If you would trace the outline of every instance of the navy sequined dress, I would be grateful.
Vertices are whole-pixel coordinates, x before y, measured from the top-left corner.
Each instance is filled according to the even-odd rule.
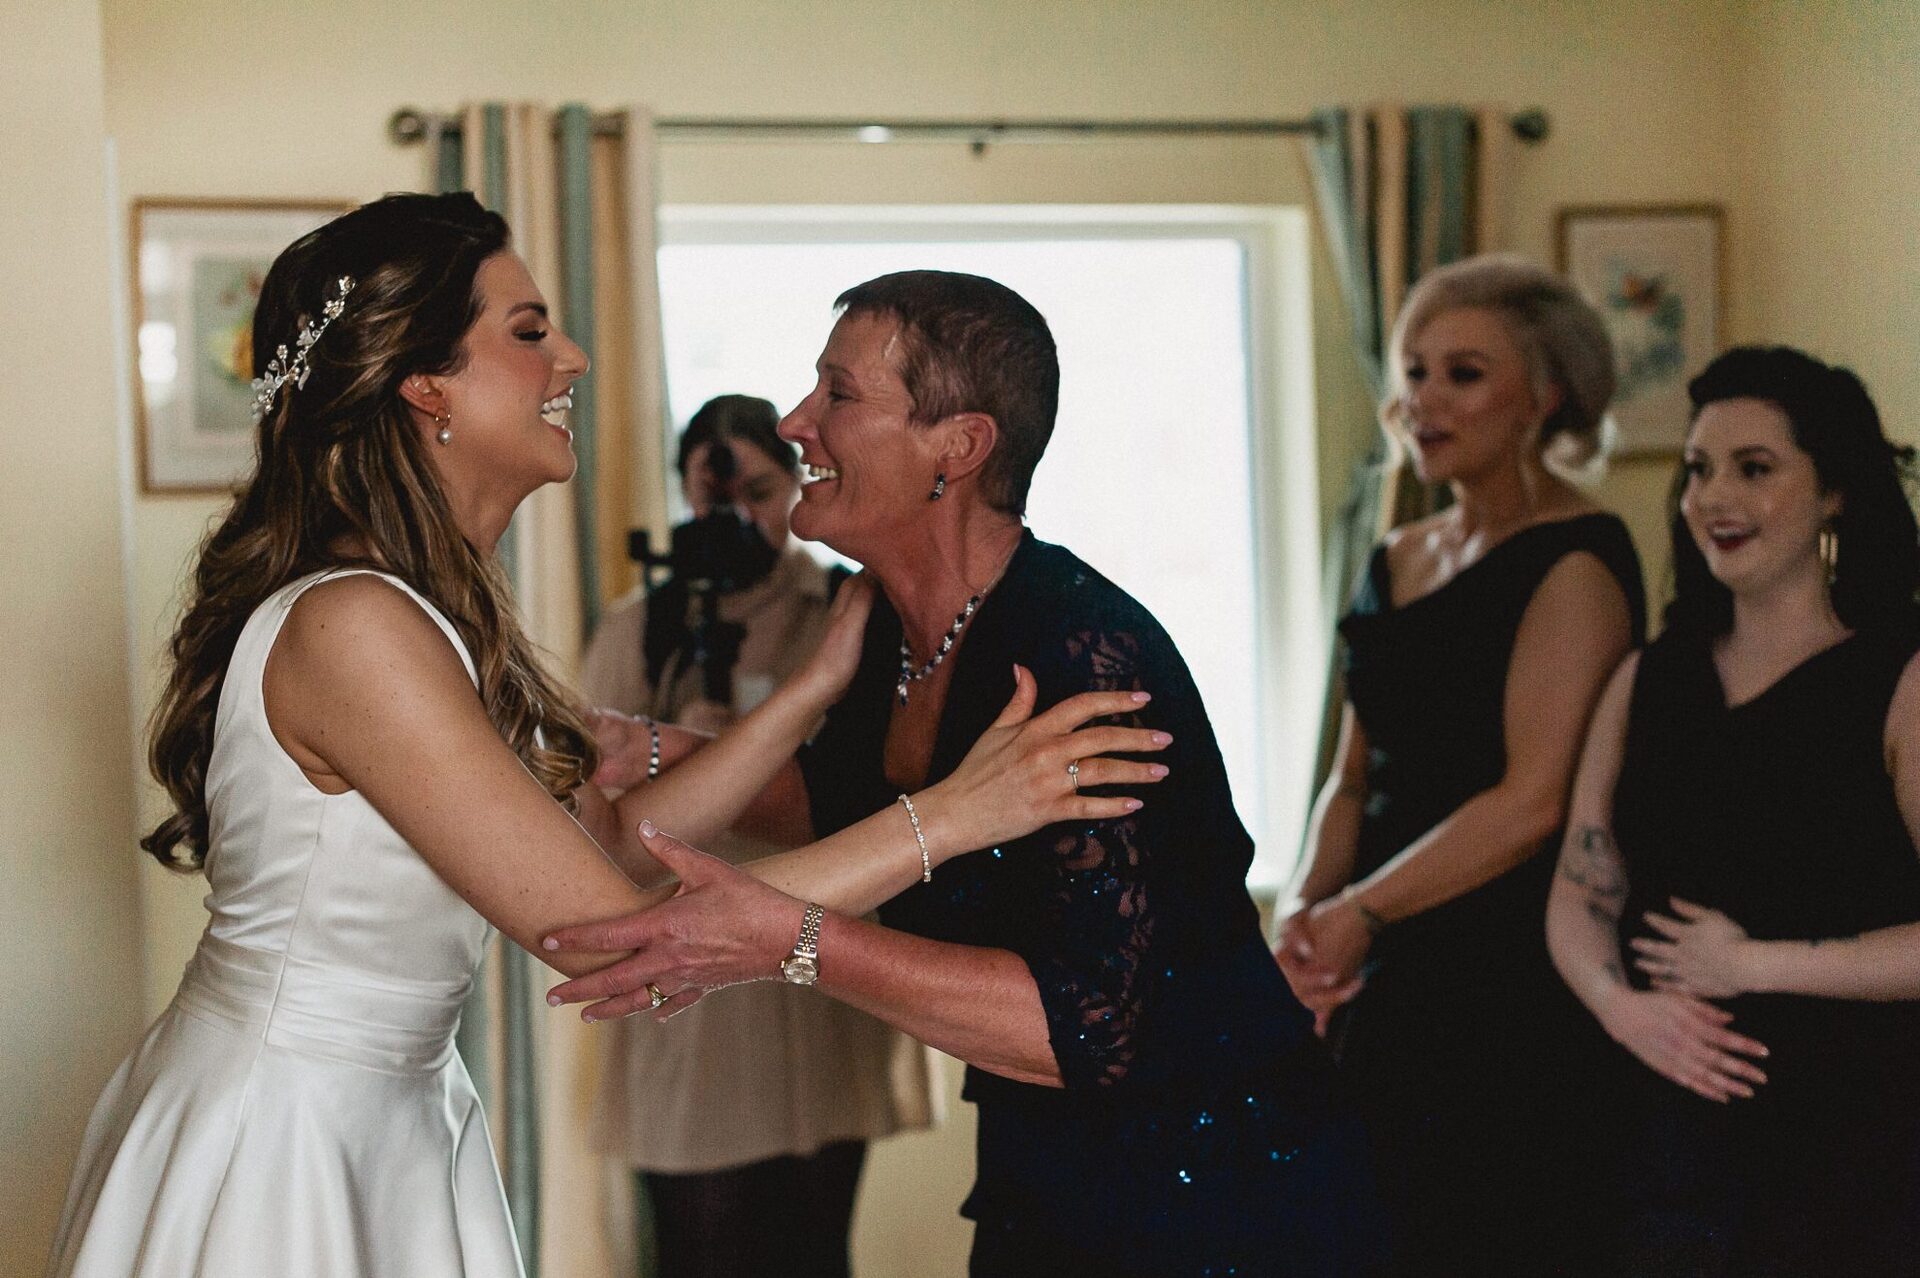
[[[1336,1101],[1331,1067],[1266,948],[1244,882],[1254,848],[1235,814],[1224,768],[1197,689],[1168,635],[1144,608],[1069,552],[1026,535],[960,646],[927,780],[948,776],[1012,695],[1014,662],[1036,675],[1040,710],[1083,690],[1147,689],[1154,697],[1133,722],[1171,732],[1170,777],[1144,793],[1145,808],[1127,820],[1046,828],[1018,841],[954,859],[881,910],[885,925],[937,940],[1010,950],[1025,960],[1041,995],[1064,1088],[1027,1085],[969,1067],[964,1095],[979,1106],[977,1180],[961,1211],[977,1223],[972,1272],[977,1275],[1339,1275],[1367,1273],[1379,1241],[1362,1137]],[[901,623],[883,599],[868,628],[859,674],[802,758],[816,831],[825,836],[893,803],[897,793],[884,776],[884,746],[896,680]]]

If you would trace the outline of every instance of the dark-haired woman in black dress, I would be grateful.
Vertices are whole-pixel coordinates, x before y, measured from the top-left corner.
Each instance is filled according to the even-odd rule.
[[[1677,589],[1662,638],[1621,666],[1604,695],[1585,753],[1548,918],[1551,950],[1568,982],[1609,1033],[1640,1060],[1624,1086],[1630,1202],[1621,1219],[1613,1272],[1704,1275],[1884,1275],[1920,1273],[1914,1086],[1920,1063],[1920,671],[1912,602],[1920,577],[1920,538],[1901,483],[1901,462],[1858,378],[1788,349],[1741,348],[1716,359],[1689,387],[1695,406],[1673,526]]]
[[[1553,975],[1541,934],[1551,863],[1540,855],[1559,831],[1584,727],[1609,671],[1641,636],[1643,595],[1637,560],[1621,521],[1594,508],[1553,465],[1568,447],[1592,452],[1612,387],[1611,352],[1599,320],[1562,280],[1515,258],[1475,258],[1426,276],[1410,298],[1394,338],[1398,389],[1387,409],[1427,482],[1450,484],[1456,502],[1445,513],[1395,531],[1375,554],[1342,633],[1348,653],[1348,701],[1334,773],[1317,809],[1306,861],[1283,914],[1276,954],[1296,993],[1319,1015],[1371,1129],[1402,1275],[1536,1275],[1564,1272],[1563,1251],[1579,1255],[1577,1218],[1591,1203],[1566,1100],[1606,1046]]]

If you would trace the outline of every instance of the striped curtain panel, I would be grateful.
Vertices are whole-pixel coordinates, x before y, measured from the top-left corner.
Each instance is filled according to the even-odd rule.
[[[1410,287],[1428,270],[1499,246],[1498,218],[1504,202],[1501,186],[1511,134],[1503,111],[1452,106],[1411,108],[1378,106],[1364,109],[1326,108],[1313,113],[1319,129],[1307,148],[1315,199],[1350,318],[1353,347],[1377,401],[1385,396],[1388,382],[1386,343]],[[1352,479],[1346,499],[1329,528],[1323,571],[1323,615],[1333,619],[1344,610],[1373,545],[1393,526],[1432,509],[1435,501],[1376,425],[1373,446]],[[1344,696],[1336,662],[1329,670],[1314,791],[1316,795],[1330,765]]]
[[[575,678],[583,646],[604,605],[638,581],[624,550],[630,527],[667,528],[664,464],[665,381],[658,304],[655,148],[650,114],[629,110],[618,129],[600,132],[588,107],[489,102],[470,106],[428,138],[433,186],[440,191],[467,189],[508,220],[516,248],[552,304],[555,321],[589,353],[593,370],[574,387],[571,420],[579,468],[572,485],[544,487],[523,504],[500,548],[527,632],[565,681]],[[529,1277],[636,1273],[636,1233],[623,1173],[613,1176],[594,1153],[589,1123],[598,1070],[597,1038],[575,1017],[548,1010],[542,996],[550,974],[517,947],[496,938],[463,1018],[459,1048],[488,1106],[511,1209]]]

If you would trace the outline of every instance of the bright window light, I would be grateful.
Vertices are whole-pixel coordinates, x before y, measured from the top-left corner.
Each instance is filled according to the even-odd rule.
[[[813,386],[813,366],[833,322],[832,300],[846,287],[887,272],[913,268],[956,270],[992,277],[1016,290],[1045,314],[1058,345],[1063,375],[1056,431],[1035,476],[1027,520],[1040,538],[1066,545],[1145,604],[1169,631],[1193,672],[1220,742],[1241,817],[1263,846],[1251,882],[1274,883],[1292,864],[1308,778],[1261,738],[1274,725],[1262,709],[1273,683],[1260,668],[1280,654],[1264,634],[1254,429],[1260,403],[1258,370],[1250,367],[1249,254],[1245,237],[1200,225],[1166,224],[1118,232],[1065,220],[1012,226],[936,225],[893,227],[883,237],[854,225],[813,224],[758,236],[750,225],[715,225],[668,211],[659,262],[671,417],[677,430],[708,397],[733,392],[764,395],[784,413]]]

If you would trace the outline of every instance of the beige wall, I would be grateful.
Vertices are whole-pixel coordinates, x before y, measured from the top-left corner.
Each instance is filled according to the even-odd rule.
[[[694,6],[469,4],[438,0],[397,8],[367,0],[300,6],[208,0],[104,0],[109,127],[122,143],[128,195],[368,196],[422,182],[422,154],[387,144],[382,128],[396,105],[444,108],[474,97],[578,98],[604,106],[642,100],[668,116],[1285,116],[1328,102],[1472,100],[1547,107],[1555,130],[1547,145],[1513,151],[1509,240],[1519,250],[1549,261],[1555,207],[1604,200],[1714,200],[1731,204],[1737,256],[1742,232],[1737,61],[1725,56],[1740,31],[1734,0],[1506,3],[1489,0],[1385,0],[1334,7],[1311,0],[1140,0],[1120,7],[1089,0],[1039,5],[1013,0],[880,11],[841,0],[763,0]],[[680,202],[1058,202],[1305,203],[1309,194],[1297,146],[1289,141],[1215,141],[994,148],[981,160],[954,146],[668,144],[661,163],[665,199]],[[1371,431],[1372,410],[1351,355],[1323,247],[1317,243],[1314,316],[1322,498],[1332,507]],[[152,655],[164,633],[185,555],[214,507],[205,501],[143,500],[136,507],[135,619]],[[200,917],[196,890],[151,873],[149,1002],[164,999]],[[1607,494],[1636,511],[1653,509],[1660,473],[1621,477]],[[280,25],[297,10],[297,40]]]
[[[91,0],[50,0],[11,10],[0,54],[0,119],[6,120],[7,192],[0,200],[0,278],[7,280],[7,301],[0,309],[0,520],[6,549],[0,576],[0,650],[8,655],[0,697],[0,851],[8,885],[0,900],[7,973],[0,996],[0,1276],[41,1273],[79,1138],[93,1101],[138,1028],[141,947],[130,780],[132,769],[117,473],[116,357],[109,301],[110,224],[106,189],[99,14]]]
[[[1920,5],[1910,0],[1737,0],[1716,91],[1725,93],[1734,168],[1721,198],[1728,211],[1729,293],[1726,341],[1794,344],[1859,372],[1873,394],[1891,437],[1920,444],[1920,132]],[[1640,462],[1617,466],[1602,496],[1629,519],[1646,563],[1650,592],[1663,599],[1668,568],[1664,508],[1671,463]],[[1628,199],[1595,187],[1596,199]]]
[[[1067,0],[882,7],[843,0],[741,0],[693,5],[426,0],[400,7],[368,0],[101,0],[99,33],[90,6],[55,0],[31,13],[49,39],[8,42],[9,137],[59,154],[28,207],[29,235],[7,204],[7,260],[44,300],[28,334],[51,349],[6,378],[7,444],[8,517],[36,530],[8,574],[8,635],[30,659],[15,749],[36,753],[0,778],[12,832],[44,826],[59,838],[9,834],[62,873],[19,876],[26,891],[66,894],[4,907],[33,910],[51,970],[75,971],[72,935],[125,939],[139,926],[128,887],[127,716],[144,715],[182,570],[215,505],[190,498],[132,502],[130,593],[137,679],[129,702],[118,682],[122,626],[106,366],[104,218],[90,140],[98,135],[103,33],[106,130],[119,140],[125,196],[367,196],[421,184],[423,156],[384,141],[386,115],[402,103],[440,109],[477,97],[650,103],[664,115],[1279,116],[1329,102],[1470,100],[1547,108],[1553,138],[1513,154],[1509,243],[1550,261],[1553,210],[1571,202],[1715,201],[1727,205],[1733,281],[1728,332],[1800,341],[1860,366],[1908,438],[1920,403],[1912,336],[1918,293],[1914,260],[1916,7],[1908,0],[1532,0],[1264,0]],[[978,160],[960,148],[670,144],[661,175],[669,201],[1303,203],[1308,192],[1295,146],[1275,141],[997,147]],[[961,1130],[883,1155],[861,1232],[869,1274],[905,1272],[956,1245],[948,1217]],[[9,1034],[2,1132],[33,1137],[64,1170],[73,1129],[40,1127],[53,1085],[92,1088],[104,1067],[40,1069],[46,1051],[83,1059],[63,1008],[37,1019],[26,1002]],[[1372,420],[1318,245],[1314,313],[1322,496],[1337,498]],[[144,868],[147,1009],[168,996],[200,921],[200,885]],[[1664,466],[1625,467],[1605,489],[1654,552]],[[122,1009],[88,1021],[88,1051],[115,1051],[134,1033]],[[126,991],[137,969],[86,953],[101,990]],[[16,629],[55,614],[63,629],[55,654]],[[58,450],[29,429],[58,396]],[[65,264],[58,280],[33,275],[52,243]],[[44,999],[44,982],[20,981],[8,999]],[[84,471],[71,482],[44,483],[48,466]]]
[[[1801,0],[1751,0],[1745,36],[1748,59],[1739,102],[1745,120],[1742,178],[1753,208],[1749,241],[1736,286],[1749,298],[1747,336],[1796,344],[1857,369],[1873,393],[1891,433],[1910,442],[1920,441],[1920,166],[1920,7],[1911,0],[1841,0],[1817,5]]]

